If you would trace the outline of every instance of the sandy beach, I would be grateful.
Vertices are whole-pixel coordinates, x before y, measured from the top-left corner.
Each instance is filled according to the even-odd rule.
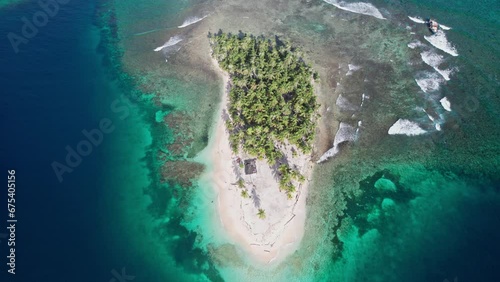
[[[214,68],[221,76],[224,86],[222,102],[218,111],[216,124],[208,146],[203,155],[211,162],[212,170],[207,173],[206,179],[212,183],[217,195],[216,210],[221,224],[225,232],[236,244],[250,254],[250,258],[258,262],[266,264],[277,263],[281,261],[297,249],[304,234],[307,188],[311,179],[311,175],[313,164],[309,155],[302,155],[292,156],[291,148],[281,148],[289,160],[289,163],[295,165],[306,179],[302,184],[297,184],[298,189],[289,199],[285,192],[279,190],[278,180],[265,160],[256,160],[257,173],[246,175],[243,168],[239,166],[237,158],[248,159],[253,157],[241,153],[237,156],[232,153],[229,142],[229,135],[226,129],[224,121],[229,88],[229,76],[219,68],[217,62],[213,60]],[[239,178],[244,180],[245,188],[240,188],[237,184]],[[259,218],[258,213],[259,209],[265,210],[265,218]],[[241,194],[243,189],[248,190],[249,198],[244,198]]]

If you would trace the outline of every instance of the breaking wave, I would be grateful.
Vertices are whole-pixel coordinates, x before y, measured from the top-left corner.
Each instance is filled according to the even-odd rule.
[[[349,100],[341,95],[339,95],[336,101],[336,104],[340,110],[344,110],[348,111],[357,110],[357,107],[352,104],[352,103],[348,101]]]
[[[425,20],[419,17],[414,17],[408,16],[409,19],[416,23],[423,24],[428,23]],[[447,26],[446,25],[440,24],[439,24],[439,28],[443,29],[444,30],[449,30],[452,28]]]
[[[393,124],[388,131],[389,136],[390,135],[403,135],[412,136],[421,135],[427,133],[427,131],[421,128],[417,123],[404,119],[400,119]]]
[[[328,3],[340,9],[348,11],[359,14],[367,15],[372,16],[379,19],[385,19],[380,12],[376,7],[369,3],[362,2],[348,3],[342,1],[332,0],[324,0],[324,2]]]
[[[334,156],[339,152],[339,144],[346,142],[353,141],[355,141],[357,133],[357,130],[352,126],[346,123],[342,122],[341,122],[339,126],[339,128],[335,136],[333,147],[324,153],[317,162],[317,163],[321,163]]]
[[[371,98],[369,96],[363,93],[362,96],[362,100],[360,106],[361,107],[363,107],[363,105],[365,101],[365,100]]]
[[[439,27],[444,30],[449,30],[452,28],[447,26],[446,26],[442,24],[439,24]]]
[[[421,57],[424,62],[428,65],[432,67],[446,80],[450,80],[450,76],[452,72],[452,70],[446,69],[448,70],[443,70],[439,69],[439,65],[443,62],[444,57],[438,54],[431,51],[426,51],[421,53]]]
[[[346,73],[346,77],[347,76],[354,74],[352,73],[360,69],[362,67],[351,64],[348,64],[349,71]]]
[[[453,56],[458,56],[458,52],[454,46],[447,40],[445,33],[441,30],[440,30],[435,33],[435,34],[428,36],[424,36],[425,39],[435,47]]]
[[[419,17],[414,17],[408,16],[409,19],[416,23],[424,24],[427,22]]]
[[[428,112],[424,109],[422,109],[424,113],[428,116],[429,120],[433,123],[434,126],[437,131],[442,131],[441,124],[444,123],[444,119],[442,115],[440,114],[438,114],[438,117],[435,117],[433,116]]]
[[[178,28],[183,28],[191,25],[201,21],[209,15],[206,15],[202,17],[190,17],[185,20],[182,25],[178,26]]]
[[[430,121],[434,122],[435,120],[435,118],[431,115],[424,109],[422,109],[424,113],[426,113]]]
[[[427,93],[433,92],[439,90],[440,86],[440,85],[443,81],[441,77],[438,74],[434,73],[427,72],[420,74],[419,77],[415,78],[416,83],[417,83],[421,90]]]
[[[182,38],[179,36],[172,36],[168,41],[164,43],[165,44],[154,49],[155,52],[158,52],[168,47],[173,46],[182,41]]]
[[[414,49],[418,47],[426,46],[426,45],[422,43],[418,40],[416,40],[412,42],[407,45],[410,49]]]
[[[447,97],[445,97],[441,99],[440,102],[443,107],[446,111],[451,111],[451,104]]]

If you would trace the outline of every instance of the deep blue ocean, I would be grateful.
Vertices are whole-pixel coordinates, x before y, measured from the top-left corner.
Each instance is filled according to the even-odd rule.
[[[10,31],[21,35],[22,17],[31,18],[40,8],[35,0],[0,9],[0,31],[2,41],[0,45],[1,125],[2,136],[0,150],[2,180],[7,178],[7,169],[16,169],[16,183],[16,276],[7,275],[6,261],[7,247],[3,238],[1,244],[0,273],[1,281],[109,281],[113,278],[112,265],[103,259],[99,237],[103,236],[102,229],[97,228],[98,217],[105,216],[96,212],[97,201],[102,191],[101,179],[105,171],[100,165],[105,154],[97,148],[70,173],[64,174],[63,181],[59,181],[51,165],[55,161],[63,163],[66,156],[66,145],[74,148],[83,139],[82,130],[96,128],[101,117],[109,114],[109,109],[96,106],[112,96],[96,47],[97,43],[92,23],[94,11],[94,2],[77,0],[61,6],[57,15],[49,20],[28,43],[20,45],[20,52],[16,55],[6,37]],[[1,211],[0,216],[2,229],[0,233],[4,233],[7,216],[7,183],[5,179],[0,193]],[[117,264],[116,269],[120,272],[122,266]],[[110,141],[104,138],[103,146]]]

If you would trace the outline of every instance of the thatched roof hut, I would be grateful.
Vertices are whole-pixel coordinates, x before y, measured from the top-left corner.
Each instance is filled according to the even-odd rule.
[[[244,160],[245,174],[253,174],[257,173],[256,164],[256,159],[246,159],[248,160]]]

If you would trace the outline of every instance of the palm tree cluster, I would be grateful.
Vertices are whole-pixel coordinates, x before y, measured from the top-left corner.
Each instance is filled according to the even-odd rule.
[[[317,111],[318,107],[311,80],[317,78],[317,74],[300,57],[297,50],[277,39],[271,40],[244,34],[234,35],[221,32],[217,34],[209,34],[213,57],[219,62],[220,67],[229,73],[232,83],[229,95],[228,113],[230,117],[226,122],[229,133],[232,150],[237,154],[241,146],[244,151],[261,159],[265,158],[272,166],[285,155],[277,147],[287,143],[296,147],[303,153],[310,153],[315,135],[315,122],[318,116]],[[291,183],[292,179],[301,180],[301,175],[286,165],[281,165],[279,170],[281,179],[280,188],[290,193],[296,190]]]

